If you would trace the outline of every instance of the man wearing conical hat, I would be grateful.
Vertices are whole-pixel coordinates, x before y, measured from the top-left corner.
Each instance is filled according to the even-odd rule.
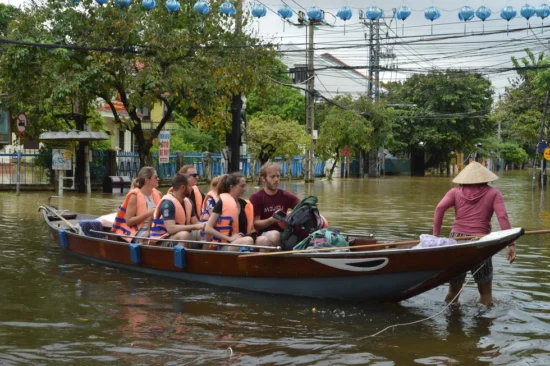
[[[491,232],[491,219],[494,212],[497,217],[501,230],[511,229],[501,191],[487,184],[499,178],[489,170],[477,162],[472,162],[455,177],[453,181],[461,186],[450,189],[437,206],[434,215],[433,235],[439,236],[444,215],[449,208],[454,207],[455,211],[455,219],[451,230],[450,237],[467,236],[483,236]],[[487,305],[492,304],[492,285],[493,269],[491,257],[483,263],[475,267],[471,271],[478,287],[480,295],[480,303]],[[460,291],[465,281],[466,273],[452,279],[449,285],[449,291],[446,297],[447,302],[452,301]],[[507,257],[511,264],[515,258],[515,242],[508,246]]]

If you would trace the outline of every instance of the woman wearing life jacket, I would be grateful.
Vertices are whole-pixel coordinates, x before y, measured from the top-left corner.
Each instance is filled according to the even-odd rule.
[[[232,173],[222,177],[218,187],[219,199],[214,208],[210,216],[205,229],[207,235],[212,235],[212,240],[224,243],[228,243],[250,245],[254,245],[254,239],[250,236],[246,236],[254,231],[253,220],[253,211],[252,204],[248,201],[240,198],[246,190],[246,181],[244,176],[239,173]],[[221,250],[234,251],[239,251],[240,247],[226,246],[221,246]]]
[[[139,172],[137,176],[132,183],[135,188],[131,189],[119,209],[117,213],[112,227],[112,231],[122,235],[142,237],[148,232],[154,211],[161,198],[161,193],[157,190],[159,178],[154,167],[143,167]],[[121,238],[130,243],[133,238],[125,237]]]
[[[220,181],[223,176],[216,176],[211,180],[210,191],[206,195],[203,202],[200,214],[200,222],[207,222],[215,206],[219,199],[218,189],[218,185]],[[205,231],[201,231],[200,236],[200,241],[206,241],[210,242],[212,239],[212,235],[206,235]],[[203,249],[216,250],[217,245],[212,245],[208,244],[210,245],[203,246]]]
[[[150,235],[151,239],[168,238],[176,240],[197,240],[196,236],[192,237],[191,234],[193,231],[204,230],[205,224],[193,220],[191,215],[192,209],[192,203],[188,200],[189,188],[188,176],[178,173],[173,177],[171,191],[164,196],[153,214],[153,225]],[[183,247],[189,247],[189,243],[184,243]],[[165,241],[161,245],[168,246]]]

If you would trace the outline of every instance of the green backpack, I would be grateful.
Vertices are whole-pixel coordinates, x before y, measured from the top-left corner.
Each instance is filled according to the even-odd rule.
[[[281,239],[284,250],[291,250],[297,243],[301,241],[314,231],[319,230],[322,221],[317,206],[317,202],[318,200],[316,196],[308,196],[301,201],[284,220],[286,221],[288,225],[281,235]]]
[[[311,249],[316,248],[344,247],[348,247],[349,244],[343,235],[340,234],[339,230],[335,229],[322,229],[316,231],[312,233],[306,238],[297,244],[292,250],[301,250],[309,248]]]

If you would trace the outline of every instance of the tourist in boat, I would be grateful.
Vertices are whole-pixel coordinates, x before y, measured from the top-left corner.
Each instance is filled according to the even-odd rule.
[[[210,186],[210,190],[205,196],[201,210],[200,217],[200,221],[205,223],[209,220],[211,213],[219,199],[218,186],[220,181],[223,176],[217,176],[212,179]],[[210,242],[212,238],[211,235],[207,235],[204,231],[200,233],[201,235],[201,240]],[[215,250],[218,247],[215,245],[209,245],[204,246],[203,249]]]
[[[434,216],[433,235],[438,236],[440,235],[444,214],[449,208],[454,207],[455,215],[450,237],[469,236],[483,236],[491,233],[491,217],[496,214],[501,230],[511,229],[501,191],[487,184],[499,178],[489,170],[477,162],[472,162],[455,177],[453,182],[461,185],[450,190],[437,205]],[[480,294],[480,303],[487,305],[492,304],[492,289],[493,267],[491,258],[471,270]],[[446,297],[447,302],[452,301],[459,293],[464,283],[466,274],[465,273],[452,280],[449,284],[449,291]],[[508,247],[507,257],[511,264],[515,258],[515,243],[511,243]]]
[[[204,223],[198,223],[197,219],[192,217],[192,205],[188,197],[190,191],[188,177],[183,174],[177,173],[172,180],[171,192],[166,194],[162,199],[154,213],[150,237],[152,239],[160,239],[187,240],[198,241],[199,230],[204,230]],[[166,242],[159,243],[164,246],[170,246],[174,243]],[[195,248],[195,246],[190,246],[188,242],[182,245],[187,248],[191,247]]]
[[[143,167],[139,172],[137,176],[132,183],[133,187],[128,194],[116,214],[115,220],[112,226],[112,231],[118,234],[129,236],[121,238],[130,243],[134,237],[140,237],[147,236],[151,223],[154,210],[161,199],[161,194],[157,189],[159,182],[159,178],[156,171],[153,167]]]
[[[218,185],[219,198],[210,216],[205,228],[206,234],[212,236],[212,241],[227,243],[249,245],[254,245],[254,240],[252,236],[254,231],[253,220],[254,220],[252,203],[239,197],[246,192],[246,179],[241,173],[232,173],[222,177]],[[238,246],[219,246],[221,250],[232,251],[238,251],[242,248]]]
[[[260,169],[260,178],[263,184],[263,189],[251,195],[250,200],[253,204],[255,216],[254,219],[254,226],[257,231],[258,237],[256,241],[256,245],[277,247],[281,245],[281,234],[285,223],[283,223],[272,215],[279,211],[285,213],[290,209],[292,209],[301,201],[296,195],[278,188],[280,177],[280,167],[272,163],[266,163]]]
[[[189,198],[191,202],[196,213],[197,217],[200,216],[203,203],[205,196],[204,192],[201,192],[197,185],[199,176],[196,167],[193,165],[184,165],[179,171],[179,173],[187,175],[189,180],[190,190]]]

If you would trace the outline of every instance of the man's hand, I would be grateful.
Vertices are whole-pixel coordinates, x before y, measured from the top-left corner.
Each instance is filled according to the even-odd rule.
[[[513,244],[509,246],[508,247],[507,259],[508,259],[510,263],[513,263],[516,257],[516,253],[515,244]]]
[[[202,222],[202,223],[195,224],[195,230],[199,230],[204,231],[205,229],[206,222]]]

